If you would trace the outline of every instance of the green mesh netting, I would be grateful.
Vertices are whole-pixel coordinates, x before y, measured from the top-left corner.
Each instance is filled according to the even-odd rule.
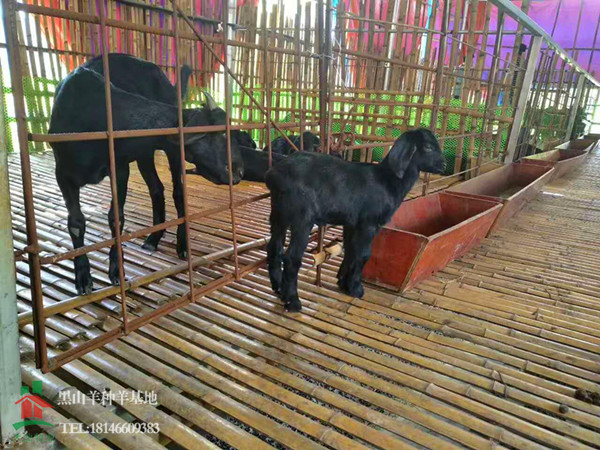
[[[380,137],[385,141],[396,140],[404,129],[416,127],[430,127],[432,112],[432,97],[425,97],[420,103],[420,97],[414,96],[382,94],[362,94],[352,110],[351,101],[331,104],[332,111],[336,113],[332,122],[332,133],[342,132],[342,121],[340,117],[344,117],[344,131],[355,133],[357,144],[374,142],[373,137]],[[448,136],[441,142],[447,162],[446,175],[455,171],[465,170],[469,155],[476,157],[483,142],[487,142],[487,153],[504,151],[508,137],[508,126],[501,127],[502,131],[487,139],[477,137],[460,139],[451,136],[460,134],[481,133],[482,120],[451,112],[447,114],[439,113],[436,134]],[[48,79],[25,77],[23,81],[29,132],[34,133],[46,133],[54,94],[58,81]],[[307,97],[302,99],[291,92],[280,92],[272,94],[271,107],[280,111],[276,120],[287,124],[298,119],[289,110],[302,107],[306,108],[305,122],[313,121],[314,117],[310,111],[319,111],[319,98]],[[253,103],[247,94],[236,90],[232,96],[234,118],[257,123],[264,123],[264,114]],[[355,161],[371,160],[377,162],[381,161],[389,146],[354,150],[350,158]],[[9,151],[18,148],[16,140],[16,123],[12,107],[4,109]],[[192,87],[185,107],[198,107],[203,103],[202,88]],[[558,127],[561,117],[550,110],[545,110],[541,121],[544,127]],[[485,105],[463,104],[459,99],[451,99],[448,106],[452,108],[465,108],[483,113]],[[265,143],[263,130],[251,130],[252,138],[260,145]],[[31,152],[39,152],[49,148],[45,143],[32,143],[28,144]],[[6,105],[12,105],[12,90],[4,87],[3,97]],[[502,107],[497,107],[496,116],[511,117],[513,111],[508,107],[502,115]],[[262,90],[258,89],[252,94],[259,103],[263,105]],[[542,133],[541,139],[551,139],[556,133],[550,130]],[[280,134],[272,128],[270,139],[274,139]],[[351,116],[345,116],[342,112],[352,111]],[[382,105],[369,102],[390,102]],[[459,168],[457,152],[461,153]],[[447,104],[443,98],[440,105]]]

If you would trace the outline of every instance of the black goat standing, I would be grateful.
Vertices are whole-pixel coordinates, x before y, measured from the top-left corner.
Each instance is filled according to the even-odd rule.
[[[165,128],[177,126],[177,109],[172,103],[177,101],[174,88],[159,68],[151,63],[127,55],[111,54],[109,58],[112,78],[111,92],[115,130]],[[169,161],[174,187],[173,194],[178,217],[184,216],[184,209],[178,137],[158,137],[115,139],[116,173],[120,224],[123,228],[123,209],[126,197],[130,162],[136,161],[149,189],[152,200],[154,225],[165,221],[164,188],[156,172],[153,159],[155,149],[164,149]],[[79,193],[83,185],[99,183],[109,174],[108,148],[107,141],[57,142],[52,144],[56,162],[56,177],[69,213],[68,226],[74,248],[84,246],[85,220],[80,208]],[[65,78],[58,86],[50,120],[49,133],[68,133],[106,130],[106,110],[103,79],[98,58],[94,58]],[[218,184],[229,183],[225,135],[218,133],[186,134],[186,160],[195,164],[197,173]],[[93,290],[89,262],[86,255],[75,257],[75,282],[78,294],[89,293]],[[211,109],[205,106],[201,109],[184,110],[184,122],[186,126],[211,125]],[[119,283],[117,251],[114,245],[110,252],[109,278],[114,285]],[[234,174],[233,182],[238,183],[243,175],[243,164],[237,147],[232,146]],[[180,259],[187,256],[185,229],[181,224],[177,230],[177,252]],[[164,232],[159,230],[145,240],[144,248],[155,249]],[[109,213],[109,225],[114,238],[114,212],[111,206]],[[187,83],[188,76],[183,69],[182,86]],[[119,84],[133,92],[118,88]]]
[[[273,290],[280,294],[287,310],[293,312],[300,311],[301,307],[297,291],[297,278],[303,254],[308,244],[310,231],[314,225],[342,225],[345,255],[338,273],[338,284],[342,291],[354,297],[362,297],[364,291],[361,280],[362,270],[370,255],[372,240],[382,226],[388,222],[418,178],[420,171],[442,173],[444,169],[444,158],[437,140],[428,129],[420,129],[404,133],[394,144],[389,153],[380,164],[352,163],[327,155],[316,153],[296,152],[269,170],[266,175],[266,183],[271,193],[271,239],[267,248],[268,269]],[[287,229],[291,229],[291,238],[287,253],[282,254]]]

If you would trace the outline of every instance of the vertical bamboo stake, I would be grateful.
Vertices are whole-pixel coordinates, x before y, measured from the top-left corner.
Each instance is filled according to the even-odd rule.
[[[479,6],[479,0],[473,0],[471,3],[471,8],[470,25],[468,29],[467,44],[468,42],[466,60],[464,64],[464,75],[468,75],[471,71],[475,49],[475,36],[473,32],[476,24],[477,17],[477,13]],[[462,167],[463,153],[464,145],[465,141],[463,137],[457,139],[457,149],[455,155],[454,173],[460,172]],[[463,109],[467,108],[471,90],[470,88],[471,84],[466,78],[463,82],[463,89],[461,93],[461,106]],[[461,115],[459,127],[459,135],[465,134],[467,118],[467,115]],[[474,123],[472,119],[470,123]]]
[[[491,7],[489,2],[485,2],[485,21],[479,51],[477,51],[477,61],[472,71],[471,75],[482,79],[486,60],[486,54],[482,52],[486,51],[491,13]],[[473,101],[475,108],[482,103],[483,94],[482,83],[476,80],[473,84],[475,95]],[[475,149],[475,137],[469,137],[469,144],[468,159],[470,164],[472,160]],[[472,127],[472,131],[475,133],[477,129],[477,125],[478,119],[473,115],[471,119]],[[483,118],[482,120],[482,127],[483,125]]]
[[[326,126],[326,111],[327,81],[327,69],[325,57],[324,27],[323,8],[324,7],[323,0],[318,0],[317,5],[317,31],[319,47],[319,63],[318,61],[320,90],[319,99],[319,112],[320,134],[321,144],[326,153],[328,153],[327,135]],[[323,226],[320,226],[318,232],[318,252],[322,252],[325,230]],[[317,265],[316,276],[316,285],[321,287],[321,267]],[[327,5],[330,6],[330,0],[327,0]],[[330,36],[329,28],[326,35]],[[329,15],[329,8],[327,8],[327,15]]]
[[[302,87],[306,92],[303,97],[302,112],[305,120],[306,118],[305,113],[309,104],[312,104],[312,97],[308,96],[308,91],[312,92],[313,84],[308,82],[310,73],[311,75],[310,66],[312,63],[312,59],[308,58],[305,61]],[[310,34],[311,14],[311,3],[307,2],[305,5],[305,19],[304,42],[305,50],[310,48]],[[303,122],[300,130],[301,142],[301,150],[304,150],[304,144],[302,136],[302,132],[304,131],[304,124]]]
[[[438,119],[440,108],[440,96],[443,89],[443,79],[445,52],[448,30],[448,20],[450,12],[450,1],[444,2],[442,16],[441,31],[438,49],[438,57],[436,69],[436,76],[434,90],[433,107],[430,127],[432,132],[436,133]],[[429,174],[426,172],[422,192],[423,197],[427,192],[429,181]]]
[[[300,37],[301,15],[302,10],[301,7],[301,0],[297,0],[297,7],[295,21],[295,33],[294,40],[296,48],[296,52],[294,56],[294,76],[295,80],[293,84],[297,87],[294,91],[294,103],[293,101],[294,108],[297,108],[296,115],[294,120],[299,122],[300,150],[303,151],[303,139],[302,135],[304,130],[304,115],[302,105],[303,100],[302,97],[301,69],[301,45]]]
[[[266,0],[262,0],[262,16],[261,20],[262,24],[263,56],[263,98],[267,116],[266,125],[266,144],[268,151],[268,163],[270,168],[272,165],[271,127],[270,122],[272,114],[271,109],[271,92],[270,79],[268,43],[267,14]]]
[[[494,87],[498,66],[500,56],[503,37],[504,17],[504,12],[499,10],[497,18],[497,31],[491,68],[488,75],[488,88],[484,116],[482,120],[482,134],[480,140],[480,149],[477,158],[477,164],[475,172],[475,176],[479,175],[483,153],[490,137],[487,133],[487,129],[489,128],[492,121],[490,110],[495,112],[497,104],[494,95]]]

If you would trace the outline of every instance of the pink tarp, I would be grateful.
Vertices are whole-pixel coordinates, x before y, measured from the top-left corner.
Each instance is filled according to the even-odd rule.
[[[600,36],[596,37],[598,21],[600,17],[600,0],[562,0],[559,13],[559,17],[553,37],[557,43],[565,49],[576,47],[588,48],[600,46]],[[561,0],[531,0],[529,14],[534,20],[549,33],[552,32],[557,10]],[[600,51],[595,51],[590,65],[591,51],[581,50],[574,53],[576,60],[584,69],[588,70],[598,79],[600,75]],[[581,3],[583,3],[579,33],[575,37]],[[521,2],[514,2],[519,8]],[[596,46],[593,45],[596,38]],[[570,56],[574,54],[569,51]]]
[[[600,36],[596,37],[600,15],[600,0],[530,0],[529,16],[550,34],[554,31],[553,36],[556,42],[569,52],[569,56],[574,56],[580,65],[600,79]],[[368,15],[374,5],[375,18],[385,20],[388,7],[388,0],[365,0],[364,11]],[[507,35],[503,40],[502,58],[506,58],[512,50],[515,36]],[[344,0],[346,9],[353,14],[361,15],[361,2],[357,0]],[[440,29],[441,13],[443,6],[444,0],[434,0],[429,3],[438,8],[436,29]],[[476,30],[481,30],[483,26],[485,2],[480,2]],[[422,2],[416,0],[409,0],[408,23],[413,25],[414,7]],[[413,39],[412,35],[405,35],[401,44],[406,53],[409,53]],[[496,30],[497,22],[497,8],[492,8],[490,31]],[[358,33],[348,33],[348,47],[352,48],[356,45],[358,38]],[[505,22],[505,30],[516,30],[516,22],[510,19]],[[488,51],[492,52],[495,40],[493,36],[489,36],[487,44]],[[383,35],[380,39],[375,39],[374,51],[378,51],[383,44]],[[427,14],[422,14],[418,26],[427,26]],[[574,47],[583,48],[595,47],[599,49],[592,54],[591,50],[570,50]],[[579,31],[576,37],[577,24],[581,9],[581,18]],[[556,12],[560,4],[559,18],[555,25]],[[352,21],[351,28],[356,29],[358,25],[357,21]],[[521,8],[521,1],[514,1],[515,6]],[[453,29],[453,17],[449,21],[449,27]],[[438,44],[434,42],[432,51],[433,55]],[[529,46],[529,37],[525,37],[524,43]],[[363,23],[366,35],[369,25]],[[453,4],[452,11],[456,2],[462,0],[451,0]],[[490,61],[486,61],[486,67],[490,67]]]

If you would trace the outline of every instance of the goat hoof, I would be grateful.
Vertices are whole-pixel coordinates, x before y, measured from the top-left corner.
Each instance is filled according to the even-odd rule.
[[[93,284],[91,276],[89,272],[88,273],[76,275],[76,288],[78,295],[90,295],[93,291]]]
[[[142,249],[147,250],[151,252],[155,252],[157,249],[157,245],[156,245],[153,243],[147,241],[142,245]]]
[[[288,312],[300,312],[302,308],[300,301],[296,295],[293,299],[285,303],[285,310]]]
[[[353,297],[358,298],[362,298],[364,294],[364,287],[361,285],[359,285],[359,286],[349,290],[348,294]]]
[[[362,298],[364,294],[364,288],[361,284],[355,287],[350,288],[342,283],[338,283],[338,285],[342,291],[343,292],[348,295],[355,298]]]
[[[271,277],[270,280],[272,289],[277,295],[281,295],[281,282],[273,277]]]
[[[120,284],[120,279],[118,265],[113,266],[115,267],[110,267],[108,273],[109,279],[112,285],[117,286],[121,285]]]
[[[178,255],[179,259],[186,260],[188,256],[188,254],[187,250],[178,250]]]
[[[93,291],[93,286],[91,282],[90,283],[90,284],[83,286],[77,287],[77,291],[78,295],[90,295]]]

